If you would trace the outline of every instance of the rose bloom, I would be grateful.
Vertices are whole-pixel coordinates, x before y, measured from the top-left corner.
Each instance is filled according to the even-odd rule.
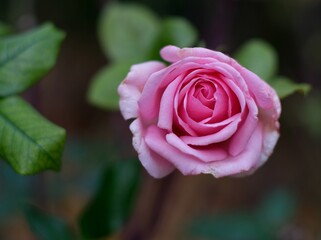
[[[180,48],[173,46],[166,46],[161,51],[162,58],[172,64],[168,66],[159,61],[150,61],[132,66],[130,71],[118,88],[120,99],[120,109],[124,119],[134,119],[130,126],[130,130],[133,134],[133,145],[142,164],[151,175],[157,178],[163,177],[170,173],[176,168],[184,175],[191,175],[203,173],[210,174],[216,177],[248,175],[252,173],[266,161],[271,154],[279,137],[279,119],[281,108],[279,99],[275,91],[270,86],[254,73],[243,67],[233,59],[221,53],[203,48]]]

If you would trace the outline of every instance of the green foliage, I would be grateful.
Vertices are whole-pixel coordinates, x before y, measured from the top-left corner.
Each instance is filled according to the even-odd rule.
[[[153,13],[147,9],[138,5],[122,4],[111,4],[106,7],[102,13],[99,25],[99,36],[105,53],[114,61],[144,61],[149,54],[150,49],[152,48],[158,34],[159,28],[159,21]]]
[[[0,156],[10,164],[17,173],[24,174],[34,174],[46,169],[59,170],[61,165],[60,160],[65,139],[65,130],[49,122],[38,113],[32,107],[19,97],[10,95],[18,94],[25,90],[34,84],[50,70],[55,64],[60,45],[64,37],[64,33],[58,30],[51,24],[46,24],[29,32],[16,35],[6,36],[12,31],[10,27],[0,22],[0,98],[0,139]]]
[[[11,33],[12,33],[12,28],[6,24],[5,24],[1,22],[0,23],[0,37],[7,35]]]
[[[82,234],[86,239],[99,238],[113,234],[120,230],[126,221],[132,209],[137,193],[139,181],[138,160],[128,160],[126,161],[118,161],[110,164],[106,169],[102,177],[100,186],[96,195],[88,205],[82,215],[81,215],[79,223]]]
[[[54,66],[60,45],[60,44],[64,37],[63,33],[50,24],[46,24],[38,28],[23,34],[0,38],[0,96],[2,97],[22,92],[34,84],[50,70]]]
[[[159,51],[163,46],[172,44],[182,47],[188,47],[194,45],[197,39],[197,33],[194,27],[186,20],[181,18],[173,17],[162,20],[157,17],[152,11],[140,5],[113,3],[106,6],[101,15],[98,30],[99,39],[105,53],[112,61],[111,66],[106,67],[95,76],[89,89],[88,99],[92,104],[105,109],[114,110],[118,110],[118,100],[117,87],[127,74],[130,64],[155,59],[159,59]]]
[[[162,24],[160,37],[159,37],[162,42],[161,47],[167,45],[173,44],[179,47],[193,46],[196,42],[197,38],[197,33],[195,29],[186,19],[177,17],[172,17],[163,20]]]
[[[262,40],[254,39],[247,42],[242,46],[240,48],[235,55],[235,57],[239,62],[242,65],[255,73],[272,86],[276,91],[281,99],[286,97],[296,92],[301,92],[307,94],[310,90],[310,85],[306,84],[300,84],[296,83],[290,79],[282,76],[276,76],[277,72],[278,60],[276,52],[272,46],[268,43]]]
[[[268,195],[254,211],[237,211],[233,213],[224,213],[213,216],[207,216],[193,220],[192,224],[190,225],[187,233],[189,237],[188,239],[205,239],[203,240],[211,239],[234,240],[254,240],[258,239],[263,240],[271,240],[276,239],[280,230],[288,223],[292,220],[296,210],[296,200],[295,196],[288,192],[283,190],[278,190]]]
[[[128,73],[131,64],[124,62],[113,64],[106,67],[101,70],[94,76],[93,81],[89,88],[88,97],[89,101],[97,106],[108,109],[113,110],[117,110],[119,107],[119,97],[117,91],[118,86]]]
[[[0,156],[8,162],[13,167],[15,171],[21,174],[33,174],[46,169],[59,170],[61,165],[60,160],[65,139],[65,130],[51,123],[34,110],[30,105],[20,98],[15,96],[6,98],[0,100]]]
[[[266,81],[272,78],[276,73],[278,64],[278,60],[277,55],[273,47],[266,42],[258,39],[254,39],[247,42],[239,49],[235,55],[235,57],[239,62],[242,65],[248,69],[254,72]]]
[[[305,95],[311,90],[311,86],[309,84],[303,83],[294,83],[293,81],[286,77],[280,76],[277,77],[272,79],[271,80],[269,83],[277,92],[277,93],[280,98],[284,98],[290,95],[295,92],[300,92],[304,94]]]
[[[35,233],[38,238],[44,240],[74,240],[75,238],[71,232],[68,228],[66,224],[63,220],[59,218],[45,213],[35,207],[31,206],[28,206],[26,211],[25,213],[30,227],[33,233]]]

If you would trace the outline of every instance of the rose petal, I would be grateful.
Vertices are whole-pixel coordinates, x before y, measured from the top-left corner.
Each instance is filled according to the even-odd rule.
[[[240,118],[240,114],[239,114],[229,118],[231,119],[235,119],[232,121],[217,132],[208,135],[202,136],[181,136],[181,139],[187,144],[189,144],[197,146],[201,146],[222,142],[228,139],[236,132],[238,125],[241,120]]]
[[[200,173],[204,167],[204,163],[203,163],[193,156],[184,153],[179,150],[166,142],[166,132],[160,129],[155,126],[150,126],[147,130],[145,138],[146,143],[151,150],[158,154],[162,157],[170,162],[180,171],[186,175],[192,174],[191,175]]]
[[[119,105],[121,113],[125,120],[138,117],[138,106],[137,102],[141,95],[141,92],[134,86],[127,84],[121,84],[118,88],[118,93],[120,97]]]
[[[129,73],[125,79],[124,82],[131,85],[135,86],[142,92],[143,89],[147,81],[151,74],[163,69],[167,66],[163,63],[158,61],[148,61],[146,62],[132,65],[132,66]]]
[[[200,102],[201,101],[190,94],[187,94],[185,97],[184,102],[186,102],[186,108],[185,110],[189,117],[195,121],[198,122],[204,119],[208,118],[213,115],[212,114],[213,110],[209,108]]]
[[[206,170],[203,171],[203,173],[213,174],[216,177],[221,177],[225,176],[238,174],[243,173],[250,173],[253,168],[256,168],[256,166],[261,157],[262,143],[262,127],[259,123],[256,128],[248,142],[248,143],[243,152],[236,156],[231,156],[221,161],[214,162],[208,165]]]
[[[179,47],[169,45],[161,49],[160,53],[163,59],[169,62],[176,62],[185,58],[192,57],[199,57],[204,58],[209,57],[214,58],[218,60],[224,62],[229,63],[232,61],[236,61],[226,55],[220,52],[214,51],[207,49],[198,47],[192,48],[177,48]]]
[[[170,66],[151,75],[146,83],[141,96],[138,102],[139,107],[140,111],[140,116],[143,122],[149,123],[156,121],[159,114],[159,110],[161,98],[167,86],[181,74],[185,72],[190,68],[195,66],[195,63],[188,63],[188,64],[178,67],[174,65]]]
[[[218,178],[220,177],[237,174],[242,172],[245,173],[252,170],[255,166],[260,157],[262,145],[257,143],[262,142],[262,129],[259,124],[243,152],[239,155],[234,157],[228,157],[223,160],[209,163],[203,162],[188,154],[182,152],[168,143],[166,140],[166,133],[158,128],[154,126],[148,128],[146,136],[146,142],[149,147],[164,158],[169,160],[177,169],[185,175],[193,175],[201,173],[211,174]]]
[[[235,64],[235,68],[237,68],[245,80],[251,93],[254,95],[255,100],[259,107],[267,110],[271,110],[271,111],[270,115],[274,118],[272,119],[278,119],[280,115],[281,111],[281,106],[280,101],[274,89],[268,85],[265,81],[261,80],[257,75],[236,63]]]
[[[250,98],[251,99],[247,99],[247,107],[248,107],[246,112],[242,114],[242,117],[246,119],[243,120],[243,124],[239,127],[237,131],[231,139],[229,145],[229,153],[233,156],[235,156],[239,154],[244,148],[248,142],[253,133],[253,132],[257,126],[258,122],[258,109],[254,101]]]
[[[166,135],[166,139],[169,144],[178,149],[182,152],[191,155],[204,162],[209,162],[222,160],[227,157],[227,153],[224,149],[222,145],[217,144],[216,146],[209,146],[208,148],[200,149],[196,149],[192,147],[191,147],[184,142],[178,137],[175,134],[171,133]]]
[[[224,141],[231,137],[235,132],[237,130],[238,124],[241,120],[241,115],[237,114],[220,122],[216,123],[206,123],[210,120],[204,120],[200,122],[195,121],[187,114],[186,109],[187,102],[185,100],[182,105],[180,103],[180,107],[174,106],[175,109],[178,108],[177,117],[178,120],[182,120],[178,123],[182,124],[183,121],[186,126],[192,130],[196,134],[189,136],[182,136],[183,141],[188,144],[199,145],[206,145],[218,142]],[[246,104],[243,92],[242,92],[234,82],[226,78],[226,82],[233,91],[238,98],[239,104],[242,112],[245,110]],[[232,120],[235,123],[231,123]],[[228,129],[223,129],[226,127]]]
[[[272,154],[279,137],[280,134],[279,134],[278,130],[272,130],[267,127],[266,126],[263,130],[263,146],[260,160],[258,163],[257,167],[259,167],[265,163],[265,162],[270,156]]]
[[[125,79],[118,88],[118,92],[120,97],[120,103],[119,101],[120,110],[123,116],[126,120],[132,118],[138,117],[138,101],[140,98],[142,89],[143,89],[146,82],[149,77],[152,73],[160,70],[164,68],[165,66],[163,63],[155,61],[146,62],[141,64],[137,64],[132,66],[130,71]]]
[[[181,76],[169,84],[167,88],[166,88],[162,97],[161,98],[160,106],[158,123],[157,125],[161,128],[165,129],[169,131],[172,131],[173,121],[174,101],[175,95],[176,94],[178,85],[182,83],[181,82],[182,77]]]
[[[146,144],[144,139],[142,135],[143,131],[141,124],[138,118],[131,123],[130,128],[131,131],[133,135],[133,145],[135,149],[138,153],[138,157],[142,164],[148,172],[151,175],[156,178],[161,178],[167,175],[173,171],[174,170],[174,166],[169,162],[165,159],[151,150]]]

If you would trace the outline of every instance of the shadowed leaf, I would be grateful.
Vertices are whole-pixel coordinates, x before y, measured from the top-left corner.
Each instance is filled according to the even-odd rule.
[[[60,45],[64,37],[63,33],[50,24],[46,24],[38,28],[23,34],[0,38],[0,97],[22,92],[34,84],[50,70],[55,64]]]
[[[95,196],[86,208],[80,218],[80,228],[83,236],[90,239],[95,238],[99,238],[114,234],[121,229],[121,228],[125,223],[132,209],[136,197],[139,180],[139,167],[137,160],[129,160],[125,161],[117,161],[108,166],[101,179],[101,184]]]

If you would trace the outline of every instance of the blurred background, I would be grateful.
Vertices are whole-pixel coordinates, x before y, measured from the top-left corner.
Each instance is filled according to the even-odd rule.
[[[177,172],[161,180],[154,180],[141,168],[141,182],[136,203],[123,231],[102,239],[201,239],[271,239],[310,240],[321,239],[321,116],[321,1],[317,0],[200,0],[196,1],[178,0],[155,1],[151,0],[124,0],[118,2],[133,2],[143,4],[151,9],[160,17],[179,16],[187,18],[196,28],[209,49],[221,49],[230,55],[246,41],[252,38],[262,38],[275,47],[279,57],[279,72],[298,82],[310,83],[314,90],[307,96],[296,94],[282,101],[281,137],[273,155],[266,164],[253,175],[245,178],[231,178],[215,179],[208,175],[186,177]],[[90,105],[85,98],[92,76],[109,61],[104,55],[97,39],[97,23],[100,12],[108,1],[98,0],[0,0],[0,21],[7,23],[19,32],[30,29],[44,22],[50,21],[66,32],[67,36],[62,46],[57,65],[44,80],[24,95],[34,106],[50,120],[67,129],[68,138],[63,159],[63,167],[59,173],[47,172],[33,176],[18,176],[4,163],[0,163],[0,239],[45,239],[34,233],[30,218],[22,206],[27,202],[64,221],[73,232],[79,232],[78,218],[99,187],[101,177],[108,161],[114,158],[131,158],[137,156],[131,145],[131,135],[127,124],[118,112],[104,111]],[[95,221],[102,221],[98,213]],[[235,236],[227,233],[241,232]]]

